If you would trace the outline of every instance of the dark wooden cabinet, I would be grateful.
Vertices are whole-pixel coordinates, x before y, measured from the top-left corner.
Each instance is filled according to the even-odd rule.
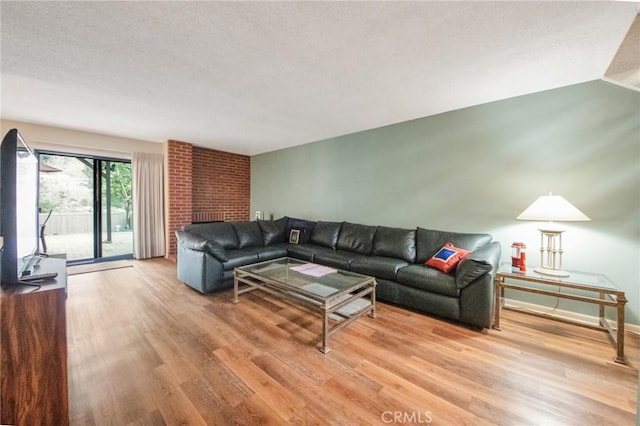
[[[16,425],[65,425],[69,423],[68,406],[66,316],[66,262],[61,259],[43,259],[41,269],[58,272],[58,276],[55,280],[44,282],[40,288],[24,286],[3,290],[0,300],[0,405],[0,423]]]

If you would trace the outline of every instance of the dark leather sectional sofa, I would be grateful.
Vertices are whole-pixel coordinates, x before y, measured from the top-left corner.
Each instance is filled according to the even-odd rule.
[[[312,222],[284,217],[278,220],[230,223],[226,222],[187,225],[176,233],[178,241],[177,271],[178,279],[202,293],[207,293],[229,288],[233,285],[233,271],[235,267],[287,256],[376,277],[377,283],[377,298],[424,312],[462,322],[477,327],[489,328],[491,324],[494,299],[494,275],[501,255],[501,245],[486,234],[455,233],[420,228],[408,229],[364,225],[345,222]],[[424,264],[446,243],[472,251],[459,263],[454,273],[446,274]],[[300,244],[287,243],[291,228],[300,230]]]

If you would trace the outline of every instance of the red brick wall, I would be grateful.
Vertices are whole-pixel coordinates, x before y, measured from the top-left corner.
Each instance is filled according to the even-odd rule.
[[[166,218],[167,228],[167,257],[171,258],[175,258],[177,251],[177,244],[175,235],[175,231],[185,224],[191,223],[193,211],[192,206],[192,172],[193,146],[188,143],[171,140],[169,139],[167,149],[168,179],[168,192],[167,196],[168,202],[168,217]]]
[[[226,221],[242,221],[250,219],[250,157],[247,156],[202,148],[193,147],[193,213],[223,213]]]
[[[185,224],[191,223],[194,214],[200,213],[224,215],[226,221],[250,220],[250,157],[242,155],[196,147],[184,142],[169,140],[167,146],[168,180],[167,254],[168,258],[175,259],[177,250],[175,231]]]

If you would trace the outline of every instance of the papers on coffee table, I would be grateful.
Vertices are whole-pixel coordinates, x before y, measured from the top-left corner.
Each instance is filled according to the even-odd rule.
[[[291,267],[291,270],[315,277],[321,277],[329,274],[336,273],[338,270],[321,265],[310,263],[299,265],[300,266]]]

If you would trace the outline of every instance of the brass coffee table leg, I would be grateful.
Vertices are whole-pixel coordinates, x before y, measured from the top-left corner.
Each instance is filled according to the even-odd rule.
[[[371,303],[372,307],[371,309],[370,316],[371,318],[375,318],[376,316],[376,290],[375,292],[376,286],[374,285],[372,289],[371,296]]]
[[[325,354],[329,352],[330,348],[328,347],[329,329],[329,314],[326,306],[324,306],[323,313],[323,328],[322,345],[320,349],[321,352]]]
[[[233,298],[232,302],[235,304],[239,303],[238,294],[238,288],[239,284],[238,279],[234,270],[234,285]]]

